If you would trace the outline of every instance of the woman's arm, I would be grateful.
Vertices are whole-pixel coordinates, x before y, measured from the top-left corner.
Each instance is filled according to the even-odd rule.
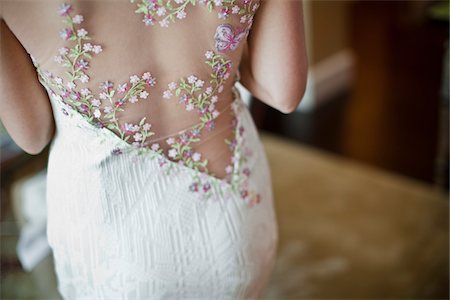
[[[241,78],[240,82],[256,97],[267,104],[284,113],[291,113],[296,109],[304,94],[306,86],[308,66],[307,55],[305,46],[303,16],[303,9],[301,0],[261,0],[261,6],[255,16],[254,23],[250,33],[240,66]]]
[[[13,140],[25,151],[30,154],[37,154],[41,152],[53,137],[55,128],[51,106],[46,92],[42,85],[38,81],[36,72],[31,60],[26,51],[5,23],[1,18],[0,46],[0,64],[0,119]]]

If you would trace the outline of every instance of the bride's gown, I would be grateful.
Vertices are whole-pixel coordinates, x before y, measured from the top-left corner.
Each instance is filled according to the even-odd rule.
[[[47,205],[48,209],[48,239],[54,255],[59,291],[67,299],[234,299],[259,297],[266,285],[274,266],[278,234],[273,205],[271,181],[267,160],[253,121],[234,84],[239,78],[238,67],[243,47],[260,4],[255,0],[141,0],[120,4],[120,17],[107,18],[103,15],[117,9],[113,1],[63,3],[53,6],[54,13],[60,20],[58,27],[41,33],[47,35],[59,33],[57,47],[33,53],[32,44],[22,37],[36,67],[39,79],[49,93],[57,129],[51,144],[48,165]],[[127,38],[120,34],[120,28],[134,26],[140,33]],[[201,24],[203,29],[187,37],[182,28]],[[151,63],[141,61],[142,52],[153,55]],[[102,37],[109,25],[113,31],[107,39]],[[124,44],[110,42],[115,33]],[[120,72],[107,69],[112,65],[121,65]],[[95,25],[94,20],[102,20],[103,27]],[[194,45],[188,50],[184,51],[185,45]],[[19,35],[24,28],[17,25]]]

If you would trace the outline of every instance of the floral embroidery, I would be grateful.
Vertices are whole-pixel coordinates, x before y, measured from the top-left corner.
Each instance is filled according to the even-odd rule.
[[[186,111],[196,111],[199,116],[199,123],[163,141],[170,147],[165,154],[159,143],[151,140],[155,133],[151,131],[152,127],[145,116],[136,124],[128,123],[120,124],[118,114],[124,111],[127,103],[133,104],[139,101],[151,101],[149,90],[157,84],[156,78],[149,72],[130,76],[128,81],[117,85],[109,81],[102,82],[97,93],[83,87],[90,79],[87,73],[91,59],[103,51],[102,46],[92,43],[87,30],[78,26],[84,21],[84,17],[80,15],[71,16],[72,6],[68,4],[61,4],[58,12],[64,19],[66,26],[60,33],[62,39],[72,42],[73,46],[60,48],[54,60],[66,68],[67,80],[42,69],[32,56],[40,81],[47,89],[53,98],[62,103],[62,113],[67,116],[73,116],[71,109],[95,127],[107,129],[132,147],[127,147],[118,144],[112,151],[111,155],[121,155],[125,153],[142,154],[149,154],[151,158],[156,158],[162,170],[169,174],[178,166],[184,166],[194,171],[193,180],[188,189],[193,192],[201,192],[204,198],[208,198],[215,192],[221,194],[223,185],[229,184],[250,206],[260,201],[260,196],[247,187],[250,169],[244,167],[247,157],[251,154],[246,148],[243,154],[240,148],[243,143],[243,126],[239,127],[236,115],[233,120],[233,130],[235,138],[230,141],[225,141],[233,154],[230,164],[225,170],[227,175],[224,179],[219,179],[208,172],[208,162],[200,152],[194,151],[193,145],[200,141],[203,131],[215,129],[215,120],[221,113],[215,107],[223,90],[225,81],[231,76],[232,62],[227,57],[210,50],[205,53],[205,63],[211,68],[210,79],[203,79],[193,74],[170,83],[162,95],[164,101],[170,101],[175,98],[185,107]],[[220,51],[234,50],[247,33],[247,29],[235,31],[231,25],[225,24],[218,27],[215,38]],[[176,6],[171,6],[171,0],[164,5],[161,0],[146,0],[145,3],[154,5],[158,15],[164,16],[167,11],[171,11]],[[207,5],[211,9],[216,6],[234,5],[235,0],[199,0],[203,4]],[[236,5],[231,8],[232,13],[246,16],[252,0],[242,0],[243,8]],[[178,7],[185,7],[190,3],[195,5],[197,0],[174,0]],[[183,18],[187,16],[180,10],[176,14]]]
[[[206,7],[210,13],[215,8],[219,8],[218,17],[220,19],[226,19],[231,15],[235,15],[240,16],[240,23],[247,23],[250,27],[253,21],[253,17],[260,5],[259,1],[251,0],[166,0],[141,0],[137,2],[137,8],[135,12],[144,15],[142,20],[146,26],[153,26],[157,21],[161,27],[168,27],[171,21],[173,24],[177,19],[180,20],[187,17],[186,9],[188,5],[194,6],[198,4]],[[130,0],[131,4],[137,0]]]
[[[170,99],[174,96],[178,97],[178,102],[185,106],[186,111],[191,111],[195,109],[199,115],[200,123],[189,129],[181,132],[176,138],[169,138],[166,142],[171,148],[168,156],[173,160],[179,160],[183,161],[185,165],[195,170],[199,170],[203,172],[208,172],[207,167],[207,160],[201,160],[201,154],[192,151],[192,144],[200,141],[201,132],[205,129],[212,130],[215,128],[215,119],[221,114],[216,108],[218,96],[223,90],[224,81],[229,78],[232,65],[231,61],[224,57],[211,51],[207,51],[205,55],[207,64],[212,68],[212,72],[210,76],[209,86],[205,87],[205,81],[198,78],[194,75],[191,75],[186,78],[181,78],[178,83],[173,82],[168,85],[168,90],[164,91],[163,98]]]
[[[221,52],[225,52],[230,50],[232,51],[236,50],[239,45],[239,43],[247,37],[248,31],[246,30],[239,30],[236,32],[231,24],[222,24],[217,27],[216,32],[214,37],[215,41],[215,46],[217,50]]]

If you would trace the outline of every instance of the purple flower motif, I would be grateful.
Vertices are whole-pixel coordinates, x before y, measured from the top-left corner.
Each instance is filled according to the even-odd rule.
[[[249,194],[247,190],[242,190],[240,194],[241,194],[241,197],[246,198]]]
[[[81,58],[78,62],[77,60],[76,66],[77,68],[85,70],[88,69],[88,64],[89,64],[86,60],[82,59]]]
[[[211,189],[211,185],[208,183],[207,183],[203,185],[203,190],[205,193],[209,191]]]
[[[249,168],[247,166],[245,169],[244,167],[243,174],[246,175],[248,178],[250,176],[251,172]]]
[[[186,159],[192,156],[193,152],[192,149],[188,149],[183,152],[183,157]]]
[[[113,148],[112,154],[115,155],[119,155],[123,153],[121,149],[117,148],[115,148],[114,150]]]
[[[194,129],[192,129],[189,133],[191,137],[196,138],[200,137],[200,130],[196,128]]]
[[[237,145],[237,141],[238,140],[234,139],[229,143],[228,147],[229,146],[230,151],[234,151]]]
[[[229,15],[229,9],[227,7],[223,7],[219,13],[218,14],[218,18],[221,19],[226,19]]]
[[[89,107],[85,104],[81,104],[80,107],[81,111],[85,113],[89,110]]]
[[[124,83],[120,85],[119,85],[117,89],[117,91],[120,95],[121,94],[125,93],[128,89],[128,83]]]
[[[60,37],[65,40],[69,40],[72,36],[73,35],[73,31],[70,29],[68,28],[63,29],[60,33]]]
[[[210,131],[214,129],[215,127],[215,121],[211,120],[209,121],[207,121],[206,124],[206,128]]]
[[[231,24],[222,24],[217,27],[216,32],[214,37],[215,41],[215,46],[218,51],[222,52],[233,51],[237,49],[241,41],[246,37],[246,33],[244,30],[240,29],[235,30]],[[223,9],[219,14],[220,15],[222,14],[225,19],[228,15],[228,10],[224,11]]]
[[[81,96],[79,92],[73,92],[70,96],[70,98],[75,101],[76,101],[80,100]]]
[[[104,128],[105,126],[106,125],[102,122],[96,122],[94,125],[98,128]]]
[[[167,162],[165,158],[160,158],[158,162],[159,162],[159,166],[162,167],[166,164],[167,164]]]
[[[185,145],[189,143],[189,136],[185,133],[184,133],[180,135],[180,142]]]
[[[243,136],[244,131],[245,133],[245,128],[242,126],[240,126],[239,129],[239,135],[242,136]]]
[[[110,81],[106,81],[104,82],[100,85],[100,89],[105,92],[109,92],[109,88],[110,90],[113,86],[113,83],[109,82]]]
[[[146,14],[144,17],[143,21],[146,26],[154,25],[154,19],[150,14]]]
[[[189,102],[190,98],[188,95],[184,94],[179,98],[179,103],[183,104],[187,104]]]
[[[190,191],[194,192],[198,192],[198,183],[195,182],[191,184],[189,188]]]
[[[59,6],[58,12],[60,16],[67,16],[70,12],[72,9],[70,4],[64,3]]]

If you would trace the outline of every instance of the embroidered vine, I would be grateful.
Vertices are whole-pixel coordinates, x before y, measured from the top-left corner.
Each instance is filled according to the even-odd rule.
[[[219,19],[225,20],[231,15],[235,15],[240,17],[240,23],[247,23],[250,27],[255,13],[260,6],[260,2],[255,0],[167,0],[169,1],[161,0],[130,0],[131,3],[136,3],[137,6],[136,13],[143,14],[143,21],[145,25],[152,26],[157,22],[162,27],[168,27],[171,22],[173,23],[177,20],[181,20],[187,18],[186,8],[190,5],[192,6],[199,5],[205,6],[211,13],[215,8],[219,9],[217,14]]]
[[[79,25],[85,20],[81,14],[72,15],[72,6],[68,4],[60,4],[59,13],[66,27],[60,33],[60,37],[72,45],[60,48],[54,60],[66,69],[67,80],[41,68],[36,60],[32,57],[40,81],[54,99],[64,104],[62,110],[65,115],[72,113],[65,108],[69,107],[96,128],[108,130],[132,147],[119,145],[112,150],[113,156],[131,152],[137,155],[148,154],[153,158],[157,158],[160,168],[169,175],[176,166],[184,166],[194,171],[192,182],[188,189],[193,192],[201,192],[203,198],[210,198],[213,193],[222,193],[224,184],[229,184],[248,204],[260,202],[260,196],[247,187],[251,169],[243,167],[247,158],[240,148],[243,143],[243,135],[244,127],[238,127],[238,121],[235,115],[232,126],[234,138],[225,141],[233,155],[230,163],[225,170],[227,176],[221,180],[208,172],[208,160],[203,158],[202,154],[194,150],[195,144],[200,142],[202,134],[205,130],[212,131],[215,127],[215,123],[220,114],[216,106],[225,84],[231,73],[233,63],[226,56],[211,50],[205,52],[205,62],[211,69],[210,77],[202,80],[193,74],[170,83],[162,95],[163,101],[169,101],[174,98],[188,111],[197,111],[199,118],[199,123],[164,140],[169,147],[166,154],[160,144],[152,141],[154,134],[151,124],[147,122],[147,117],[143,117],[135,124],[127,122],[120,124],[119,119],[120,113],[125,111],[126,104],[133,104],[139,101],[150,101],[149,90],[157,84],[156,78],[149,72],[145,72],[141,75],[131,75],[127,81],[117,85],[109,81],[104,81],[99,87],[99,91],[95,93],[82,85],[89,82],[90,78],[87,72],[90,67],[90,60],[103,51],[102,45],[94,44],[86,29]],[[241,16],[241,21],[250,22],[259,4],[249,0],[238,1],[234,0],[167,0],[143,0],[137,7],[152,17],[165,16],[164,20],[174,21],[174,15],[178,16],[189,5],[200,3],[207,6],[210,12],[216,7],[221,7],[222,18],[227,18],[228,12]],[[215,33],[216,50],[223,52],[236,49],[240,41],[245,38],[248,31],[241,29],[236,30],[229,24],[221,24]]]

